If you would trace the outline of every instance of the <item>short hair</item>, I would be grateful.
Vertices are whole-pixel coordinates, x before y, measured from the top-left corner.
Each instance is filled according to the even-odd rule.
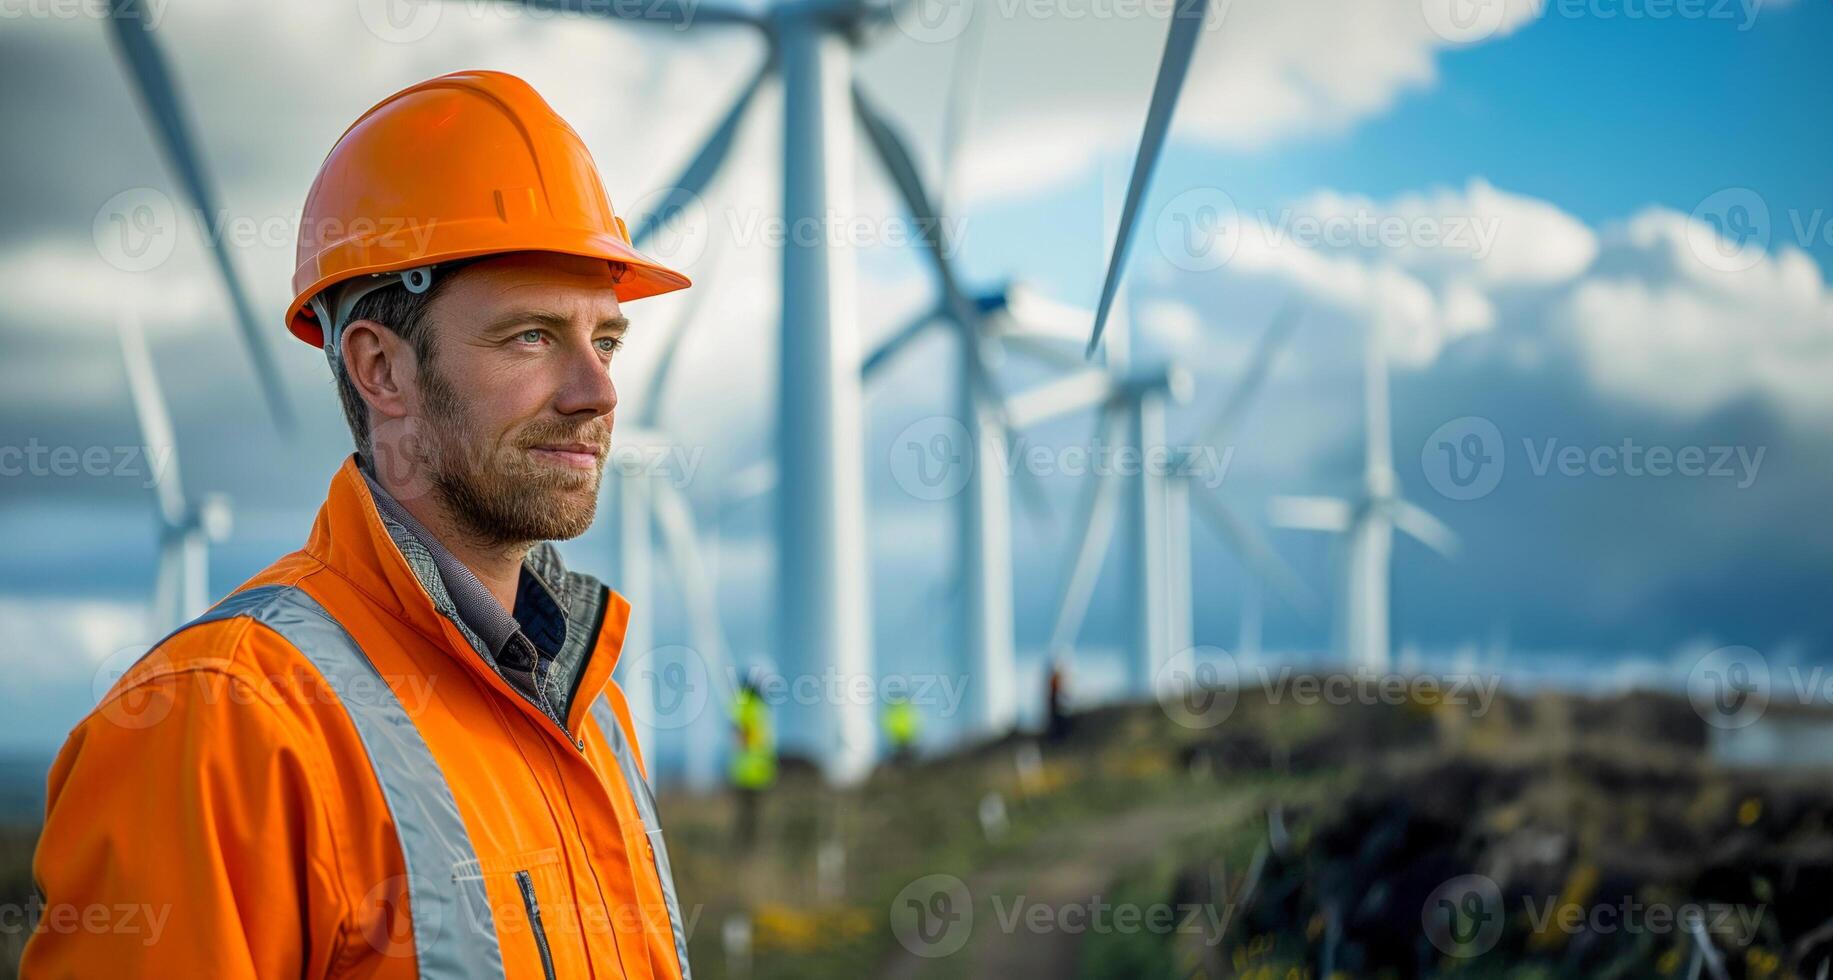
[[[424,293],[412,293],[398,280],[361,298],[352,309],[345,323],[368,320],[379,324],[409,344],[422,371],[430,370],[434,347],[428,313],[432,304],[468,262],[462,261],[439,265],[435,270],[431,286]],[[369,407],[347,373],[341,348],[333,362],[333,375],[341,406],[358,454],[367,460],[371,451],[369,435]]]

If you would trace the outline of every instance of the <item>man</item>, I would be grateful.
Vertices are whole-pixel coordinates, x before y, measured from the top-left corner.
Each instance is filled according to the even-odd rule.
[[[882,714],[882,726],[891,749],[892,763],[899,765],[908,765],[916,759],[917,742],[921,732],[922,719],[918,709],[902,691],[888,696],[887,702]]]
[[[737,850],[749,852],[756,842],[764,795],[775,782],[777,771],[777,756],[769,706],[762,694],[762,671],[754,668],[744,678],[734,700],[732,718],[735,742],[730,762],[730,776],[737,802],[734,842]]]
[[[687,279],[633,250],[579,136],[521,79],[488,71],[436,77],[387,98],[352,125],[328,156],[305,203],[290,331],[325,349],[359,451],[337,473],[304,549],[283,558],[137,662],[72,734],[50,773],[47,820],[34,865],[46,909],[22,963],[26,977],[687,978],[686,931],[625,701],[611,678],[631,608],[597,581],[566,570],[548,540],[576,537],[591,524],[618,401],[608,371],[626,328],[619,302],[688,286]]]

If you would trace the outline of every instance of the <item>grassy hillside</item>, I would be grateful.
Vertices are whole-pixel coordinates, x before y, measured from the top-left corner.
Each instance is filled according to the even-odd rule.
[[[1220,715],[1147,703],[1080,714],[1068,739],[1052,745],[1019,735],[875,773],[860,786],[835,790],[793,763],[765,802],[759,838],[748,850],[734,842],[732,798],[664,793],[662,805],[697,978],[990,978],[1653,977],[1820,978],[1833,940],[1833,789],[1823,775],[1720,770],[1709,759],[1709,731],[1685,701],[1665,696],[1501,698],[1481,709],[1419,694],[1372,703],[1298,703],[1284,693],[1244,690]],[[30,830],[0,834],[0,903],[26,901]],[[10,977],[22,934],[0,934],[0,978]]]

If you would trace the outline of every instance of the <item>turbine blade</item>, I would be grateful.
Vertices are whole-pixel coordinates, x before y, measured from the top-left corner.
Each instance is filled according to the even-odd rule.
[[[1394,500],[1392,506],[1392,518],[1395,526],[1446,558],[1455,558],[1460,549],[1460,542],[1457,534],[1448,526],[1425,510],[1405,500]]]
[[[670,565],[682,593],[696,649],[707,662],[708,676],[716,676],[718,667],[725,662],[727,648],[715,592],[702,555],[690,505],[681,491],[666,481],[655,481],[652,485],[652,504],[654,517],[668,552]]]
[[[1206,14],[1208,0],[1180,0],[1174,7],[1166,44],[1119,222],[1116,239],[1105,278],[1085,356],[1091,358],[1099,345],[1131,247],[1133,226],[1156,167]]]
[[[979,307],[961,290],[942,238],[942,222],[932,199],[927,195],[907,145],[888,120],[871,102],[861,85],[854,83],[853,93],[856,116],[885,167],[904,204],[918,226],[920,240],[936,274],[941,292],[940,312],[960,328],[963,342],[970,346],[967,382],[975,387],[975,396],[985,400],[1008,428],[1003,394],[980,345],[987,329]]]
[[[894,332],[868,355],[862,363],[862,376],[869,381],[888,366],[889,362],[919,336],[936,320],[943,315],[939,309],[926,309]]]
[[[1085,478],[1080,520],[1081,536],[1058,603],[1058,614],[1052,630],[1049,650],[1053,652],[1065,649],[1072,643],[1082,624],[1117,518],[1119,481],[1109,474]],[[1117,434],[1114,430],[1118,421],[1110,411],[1104,410],[1097,422],[1097,432],[1112,440]]]
[[[937,196],[939,213],[949,213],[957,192],[958,150],[966,129],[979,76],[979,60],[984,38],[984,18],[970,15],[969,23],[955,49],[944,115],[939,167],[941,175]]]
[[[685,337],[696,321],[696,317],[708,291],[690,289],[650,378],[643,396],[639,425],[646,429],[658,429],[661,408],[676,359]],[[717,266],[717,260],[708,262],[705,272],[709,282]],[[716,250],[718,242],[716,238],[709,246]]]
[[[1018,282],[1007,287],[1001,334],[1003,338],[1024,337],[1080,344],[1083,333],[1094,314],[1084,308],[1053,299],[1024,283]]]
[[[767,57],[755,73],[668,192],[644,218],[632,236],[632,243],[641,249],[653,234],[681,208],[702,194],[728,158],[738,130],[748,108],[765,80],[775,68],[774,57]]]
[[[1202,515],[1227,543],[1231,550],[1257,579],[1272,587],[1291,607],[1309,613],[1317,607],[1317,598],[1287,563],[1274,551],[1256,526],[1240,518],[1213,489],[1192,487],[1191,495]]]
[[[605,3],[600,0],[518,0],[522,5],[532,9],[567,12],[610,19],[662,23],[685,29],[696,23],[762,25],[762,21],[756,16],[732,7],[702,7],[694,0],[647,0],[643,3]]]
[[[1264,385],[1274,363],[1302,318],[1303,310],[1294,302],[1288,302],[1279,312],[1263,333],[1241,377],[1205,432],[1202,445],[1218,446],[1228,438]]]
[[[1029,466],[1017,466],[1010,482],[1022,507],[1029,518],[1048,527],[1055,523],[1055,514],[1041,485],[1039,475]],[[1017,432],[1008,422],[1005,428],[1007,452],[1015,451]]]
[[[1009,398],[1006,403],[1007,418],[1014,428],[1022,429],[1106,402],[1116,394],[1116,384],[1107,371],[1085,368],[1080,371],[1043,383]]]
[[[1273,497],[1268,504],[1269,523],[1280,528],[1337,533],[1347,531],[1352,523],[1352,512],[1350,504],[1343,500],[1321,497],[1282,497]]]
[[[123,309],[118,317],[117,325],[129,390],[148,459],[158,477],[154,487],[161,516],[167,528],[177,527],[184,522],[188,508],[185,502],[173,428],[139,319],[131,309]]]
[[[110,6],[112,34],[130,71],[166,158],[195,212],[209,220],[219,213],[215,196],[168,66],[152,35],[143,0],[120,0]],[[276,428],[291,436],[296,422],[280,374],[258,324],[246,289],[223,242],[213,235],[202,236],[229,297],[259,384]]]
[[[852,88],[856,116],[884,166],[906,209],[917,222],[920,242],[942,284],[945,303],[951,310],[964,301],[958,289],[952,268],[943,252],[935,205],[924,188],[912,152],[887,118],[874,106],[861,85],[856,82]]]

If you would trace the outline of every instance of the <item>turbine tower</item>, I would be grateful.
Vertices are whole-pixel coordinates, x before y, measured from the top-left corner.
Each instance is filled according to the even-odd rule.
[[[159,534],[156,583],[151,610],[152,632],[160,637],[204,612],[211,605],[208,578],[208,552],[210,543],[226,539],[233,524],[227,496],[207,493],[194,507],[184,493],[172,424],[139,319],[131,310],[124,310],[118,318],[118,331],[129,388],[149,465],[165,468],[154,474]]]

